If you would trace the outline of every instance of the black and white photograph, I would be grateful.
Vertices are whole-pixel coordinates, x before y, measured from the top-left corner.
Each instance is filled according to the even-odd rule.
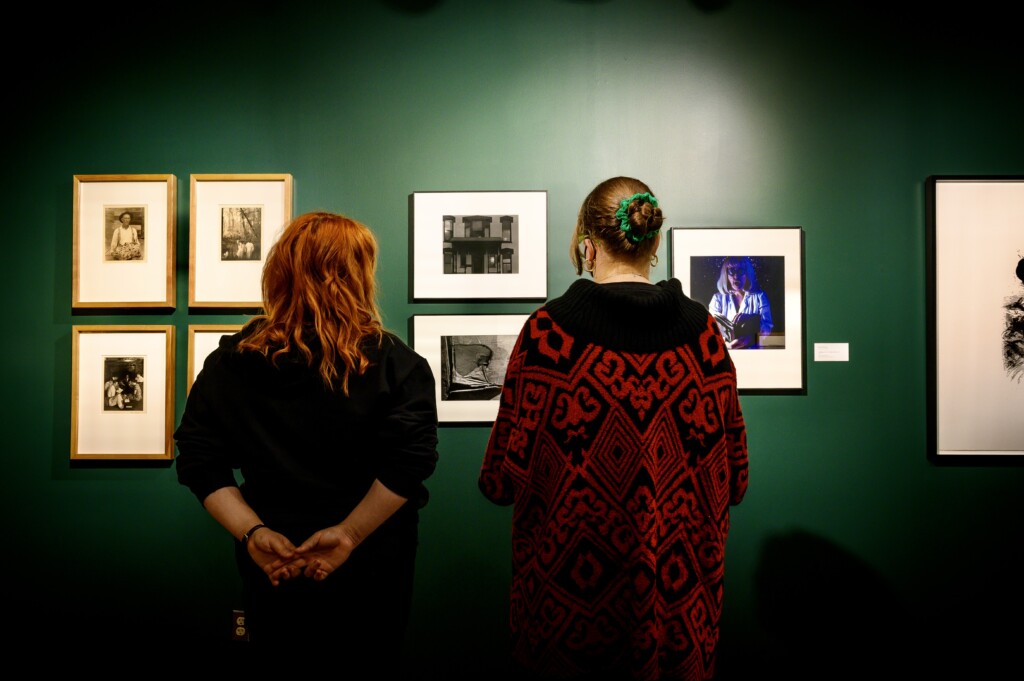
[[[926,181],[926,241],[928,349],[928,457],[933,463],[964,465],[1019,465],[1024,455],[1024,326],[1024,176],[963,176],[930,176]]]
[[[75,460],[123,460],[150,459],[173,460],[174,374],[175,326],[168,325],[76,325],[72,326],[71,427],[70,459]]]
[[[173,310],[176,304],[176,227],[177,213],[176,176],[168,174],[145,175],[73,175],[73,233],[72,308],[142,308]]]
[[[443,241],[440,254],[443,259],[443,274],[519,274],[519,258],[517,252],[519,215],[443,215],[442,220]]]
[[[509,357],[517,335],[459,335],[441,337],[441,400],[497,400],[500,395]]]
[[[686,294],[706,307],[718,325],[737,370],[737,385],[740,394],[806,394],[806,361],[803,310],[803,230],[799,227],[674,227],[669,230],[670,276],[680,280]]]
[[[415,192],[411,198],[412,259],[412,296],[414,300],[501,299],[545,299],[546,293],[547,191],[474,191],[470,192]]]
[[[103,357],[103,374],[106,379],[103,385],[103,411],[140,413],[145,411],[144,390],[144,372],[145,358],[141,356],[116,357]]]
[[[427,360],[436,378],[436,392],[439,423],[489,423],[495,420],[509,358],[528,314],[472,314],[468,315],[416,315],[411,318],[412,347]]]
[[[261,261],[262,206],[222,206],[221,211],[221,260],[226,261]]]
[[[292,216],[293,181],[291,174],[191,174],[190,181],[189,288],[189,308],[259,308],[262,304],[261,275],[268,251],[278,239]]]
[[[108,234],[105,240],[105,250],[104,255],[107,261],[120,262],[135,260],[145,260],[146,248],[145,215],[146,211],[145,206],[105,206],[104,211],[106,217],[105,223],[108,227]]]

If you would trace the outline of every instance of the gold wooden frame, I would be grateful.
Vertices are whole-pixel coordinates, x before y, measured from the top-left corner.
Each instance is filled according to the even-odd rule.
[[[140,175],[111,174],[107,175],[73,175],[73,247],[72,308],[140,308],[175,309],[176,190],[176,177],[171,174],[150,174]],[[136,233],[142,232],[142,257],[136,260],[117,260],[108,249],[113,217],[121,211],[133,212]]]
[[[196,338],[201,338],[208,336],[208,340],[216,343],[220,337],[226,334],[232,334],[240,330],[245,324],[239,323],[235,324],[190,324],[188,328],[188,346],[186,388],[186,395],[190,390],[198,372],[202,367],[203,361],[206,357],[216,346],[206,342],[202,342]],[[202,354],[197,356],[197,351]]]
[[[70,459],[75,460],[174,460],[173,430],[174,418],[174,351],[175,327],[171,325],[73,325],[72,331],[71,426]],[[129,367],[136,372],[128,385],[140,384],[134,404],[131,397],[108,392],[108,375],[130,370],[121,367]]]
[[[293,180],[291,174],[191,174],[190,179],[189,308],[258,308],[262,306],[261,278],[266,255],[292,217]],[[250,251],[237,257],[225,250],[228,243],[224,237],[224,211],[238,210],[243,213],[250,208],[258,208],[256,212],[249,211],[246,217],[258,216],[258,225],[247,224],[252,230]]]

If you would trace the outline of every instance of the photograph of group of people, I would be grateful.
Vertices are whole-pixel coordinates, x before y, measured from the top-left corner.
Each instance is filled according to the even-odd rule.
[[[104,411],[142,411],[144,407],[143,375],[144,357],[104,357],[104,374],[105,378],[103,404]]]

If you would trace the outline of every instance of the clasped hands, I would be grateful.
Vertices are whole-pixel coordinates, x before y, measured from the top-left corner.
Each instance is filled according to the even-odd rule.
[[[251,537],[246,547],[253,559],[267,575],[274,587],[286,580],[301,577],[322,581],[345,562],[359,543],[359,537],[344,524],[317,531],[297,547],[285,536],[268,527],[262,528]]]

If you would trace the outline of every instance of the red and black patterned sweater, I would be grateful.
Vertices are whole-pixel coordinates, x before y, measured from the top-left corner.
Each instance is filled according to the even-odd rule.
[[[719,330],[705,307],[685,296],[679,282],[598,284],[580,278],[562,295],[530,315],[515,344],[479,478],[480,490],[494,503],[513,506],[510,622],[513,663],[543,678],[685,679],[701,680],[713,677],[723,599],[724,552],[729,524],[729,506],[740,503],[747,488],[748,452],[734,369]]]

